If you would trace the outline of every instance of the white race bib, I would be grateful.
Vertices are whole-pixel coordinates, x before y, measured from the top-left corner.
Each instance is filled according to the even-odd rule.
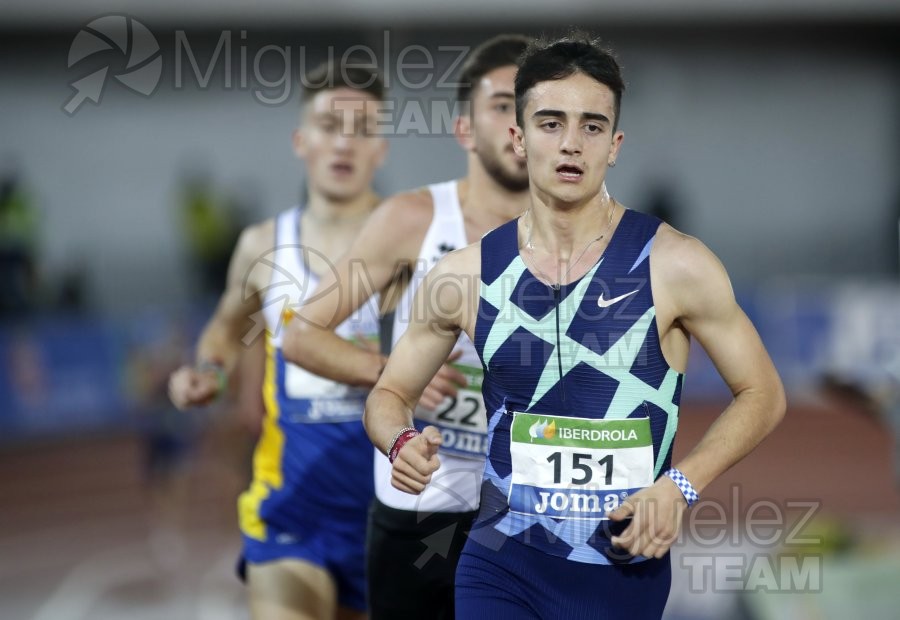
[[[292,399],[343,398],[348,392],[348,386],[318,376],[294,364],[286,362],[284,383],[286,396]]]
[[[316,375],[292,363],[284,361],[282,393],[286,398],[281,404],[282,410],[281,414],[284,421],[293,423],[344,422],[361,420],[368,391],[363,388],[348,386]]]
[[[483,377],[482,368],[455,364],[453,366],[465,375],[468,381],[466,388],[460,389],[455,398],[446,397],[435,411],[418,406],[415,413],[416,426],[420,430],[429,424],[435,426],[441,431],[443,442],[440,450],[461,457],[483,459],[487,452],[487,414],[481,390]]]
[[[523,514],[556,518],[605,519],[608,512],[614,510],[631,494],[653,483],[654,461],[652,439],[648,417],[611,420],[514,413],[510,431],[510,447],[512,474],[508,500],[510,511]]]

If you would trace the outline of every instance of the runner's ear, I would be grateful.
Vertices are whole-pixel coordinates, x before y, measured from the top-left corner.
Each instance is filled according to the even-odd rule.
[[[454,134],[457,141],[466,152],[474,150],[474,138],[472,134],[472,124],[470,115],[462,114],[456,117],[454,127]]]
[[[306,155],[306,149],[305,138],[301,129],[297,128],[292,133],[292,148],[296,156],[300,159],[305,159]]]
[[[514,151],[519,157],[526,158],[526,149],[524,139],[524,134],[519,126],[509,128],[510,137]]]

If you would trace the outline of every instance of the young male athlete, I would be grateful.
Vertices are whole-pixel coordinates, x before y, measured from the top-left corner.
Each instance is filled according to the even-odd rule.
[[[368,507],[373,496],[371,449],[360,421],[366,392],[317,377],[284,360],[282,323],[289,309],[310,297],[318,279],[348,247],[379,200],[371,188],[374,173],[386,156],[386,142],[374,132],[376,104],[383,99],[383,86],[376,75],[359,68],[327,64],[308,74],[300,126],[293,134],[294,152],[307,164],[308,202],[243,231],[231,262],[226,289],[198,344],[196,365],[180,368],[170,379],[170,398],[180,408],[207,404],[219,394],[248,337],[265,334],[266,351],[263,396],[267,412],[255,454],[251,487],[239,497],[239,520],[244,542],[243,556],[252,616],[264,620],[364,617],[365,604],[365,532]],[[337,328],[342,335],[364,340],[378,336],[378,308],[371,302]]]
[[[398,283],[407,285],[396,308],[392,334],[395,341],[413,318],[412,295],[425,273],[444,254],[472,243],[488,231],[521,213],[527,205],[527,175],[523,160],[513,152],[508,131],[515,123],[513,86],[517,60],[529,41],[524,37],[506,35],[489,40],[470,53],[459,75],[458,101],[470,108],[457,119],[457,138],[468,154],[467,177],[394,196],[377,209],[347,255],[320,284],[315,300],[305,305],[290,325],[285,342],[285,356],[313,372],[343,383],[371,387],[385,364],[381,356],[361,350],[343,341],[331,330],[364,303],[372,291],[395,291]],[[447,440],[442,453],[446,465],[429,490],[417,499],[390,486],[390,464],[380,453],[375,453],[376,496],[370,520],[368,568],[370,611],[373,618],[453,618],[453,581],[457,559],[477,506],[486,445],[486,425],[480,391],[481,367],[470,341],[463,336],[455,349],[456,367],[445,366],[426,393],[416,413],[418,425],[439,425]]]
[[[479,514],[461,556],[456,579],[456,610],[459,618],[660,618],[670,587],[669,551],[683,511],[712,480],[745,455],[777,424],[785,409],[781,382],[753,326],[735,302],[725,269],[707,247],[653,218],[624,208],[606,192],[604,179],[619,154],[624,135],[617,127],[623,83],[616,60],[596,44],[580,36],[532,46],[521,61],[516,79],[517,127],[511,132],[515,151],[528,159],[531,206],[525,215],[488,233],[480,242],[446,256],[425,278],[413,303],[419,313],[395,348],[367,404],[365,423],[374,444],[393,460],[392,484],[410,494],[425,492],[447,463],[438,453],[445,440],[436,428],[413,429],[412,408],[462,332],[471,338],[484,366],[483,386],[489,445]],[[671,457],[690,336],[700,341],[734,394],[734,400],[691,453],[673,469]]]

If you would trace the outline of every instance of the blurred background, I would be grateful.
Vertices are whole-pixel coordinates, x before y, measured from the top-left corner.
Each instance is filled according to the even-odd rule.
[[[709,489],[673,553],[673,588],[667,618],[701,618],[896,618],[900,595],[900,280],[900,3],[895,0],[704,2],[694,0],[444,3],[333,1],[326,6],[277,0],[248,5],[238,0],[140,3],[6,0],[0,8],[0,472],[0,617],[14,619],[247,618],[242,588],[232,571],[239,548],[234,498],[246,483],[261,409],[252,389],[238,385],[214,409],[177,416],[164,394],[168,372],[192,357],[192,346],[224,283],[224,271],[239,229],[299,202],[305,174],[290,150],[303,73],[331,55],[375,60],[387,80],[395,111],[388,163],[377,176],[377,190],[386,194],[465,174],[465,160],[450,131],[458,60],[470,48],[497,32],[560,33],[573,23],[601,35],[616,49],[628,83],[620,122],[627,139],[607,185],[621,203],[659,216],[706,243],[724,261],[741,304],[755,322],[786,384],[791,408],[783,424],[757,451]],[[728,394],[703,352],[695,347],[686,380],[677,452],[686,453],[728,401]]]

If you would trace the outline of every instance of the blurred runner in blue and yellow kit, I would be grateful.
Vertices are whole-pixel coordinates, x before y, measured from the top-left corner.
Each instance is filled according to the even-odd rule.
[[[232,259],[226,289],[198,344],[195,365],[181,368],[170,379],[169,394],[179,409],[206,404],[219,395],[245,344],[256,336],[265,337],[265,370],[263,391],[266,413],[254,458],[252,485],[239,499],[239,518],[244,544],[240,567],[247,579],[252,617],[257,619],[358,618],[365,616],[365,539],[367,512],[374,493],[371,451],[361,421],[366,391],[323,379],[285,361],[281,351],[285,323],[291,311],[311,296],[321,275],[345,252],[379,199],[371,187],[374,173],[386,156],[386,142],[375,129],[377,106],[384,98],[382,82],[374,73],[358,67],[325,64],[306,75],[301,122],[292,139],[295,152],[306,164],[309,193],[306,202],[243,231]],[[374,299],[340,325],[340,333],[363,347],[377,349],[378,309]]]

